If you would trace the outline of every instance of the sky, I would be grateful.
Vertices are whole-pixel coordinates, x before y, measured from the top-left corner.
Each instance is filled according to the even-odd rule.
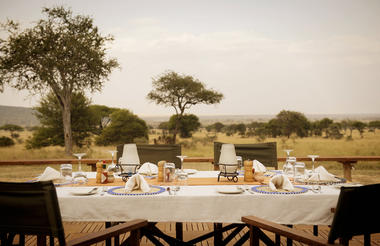
[[[113,107],[126,108],[140,116],[172,115],[176,111],[172,108],[166,108],[149,101],[146,96],[152,89],[152,79],[170,70],[186,75],[190,75],[203,82],[205,86],[223,93],[225,98],[218,105],[196,105],[187,112],[202,115],[276,114],[282,110],[292,110],[308,114],[337,114],[380,113],[380,1],[376,0],[223,0],[142,0],[136,1],[116,0],[0,0],[0,22],[10,19],[18,21],[26,27],[43,18],[41,8],[61,5],[71,8],[75,14],[88,15],[94,19],[94,23],[104,35],[111,34],[115,39],[109,46],[108,55],[117,59],[122,67],[112,72],[101,93],[87,94],[93,103]],[[0,95],[0,105],[33,107],[38,105],[39,97],[29,95],[27,91],[20,91],[7,87]]]

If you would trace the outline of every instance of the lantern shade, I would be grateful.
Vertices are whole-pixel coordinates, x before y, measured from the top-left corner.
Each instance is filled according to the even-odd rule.
[[[125,144],[123,150],[123,154],[121,158],[120,159],[120,163],[123,164],[140,164],[140,160],[138,155],[137,148],[136,144]]]
[[[232,165],[234,164],[238,164],[235,150],[235,146],[232,144],[223,144],[221,148],[221,154],[219,159],[219,163],[222,164],[228,164]]]

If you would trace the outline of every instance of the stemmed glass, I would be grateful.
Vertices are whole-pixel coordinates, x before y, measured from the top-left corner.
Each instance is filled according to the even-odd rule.
[[[183,173],[183,160],[188,156],[180,155],[175,157],[179,158],[181,161],[181,170]]]
[[[314,174],[314,165],[315,159],[319,157],[319,155],[308,155],[309,159],[310,157],[312,161],[312,171]]]
[[[287,156],[288,159],[290,155],[290,152],[294,151],[291,149],[285,149],[284,151],[286,152]]]
[[[74,180],[78,180],[79,181],[83,179],[84,179],[84,182],[87,182],[88,181],[87,176],[82,170],[81,165],[81,161],[82,157],[86,155],[86,153],[76,153],[72,155],[76,156],[78,159],[78,172],[75,172],[74,176]]]
[[[188,177],[188,175],[183,169],[183,160],[188,156],[181,155],[179,156],[175,156],[181,160],[181,169],[176,173],[177,177],[177,181],[178,180],[180,184],[185,185]]]
[[[112,159],[110,166],[109,164],[108,170],[112,170],[112,171],[117,173],[119,171],[118,164],[117,166],[114,162],[114,157],[115,153],[119,152],[116,150],[110,150],[107,152],[111,153],[112,158],[111,161]]]
[[[294,151],[290,149],[286,149],[283,151],[285,151],[287,155],[285,163],[283,167],[283,171],[286,175],[287,174],[293,169],[293,167],[290,162],[290,152]]]

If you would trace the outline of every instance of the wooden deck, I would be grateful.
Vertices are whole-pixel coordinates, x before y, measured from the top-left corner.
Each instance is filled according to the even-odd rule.
[[[66,237],[66,241],[72,239],[88,233],[98,231],[104,229],[105,224],[102,222],[91,223],[83,222],[65,222],[64,225]],[[184,240],[187,241],[195,237],[200,236],[213,230],[213,223],[183,223],[184,233]],[[175,237],[175,223],[171,223],[158,223],[157,227],[165,233],[171,236]],[[329,229],[327,226],[319,226],[319,236],[323,238],[327,238],[328,233]],[[372,245],[376,246],[380,246],[380,233],[372,235],[371,240]],[[364,245],[363,238],[362,236],[358,236],[353,239],[350,243],[350,245]],[[36,245],[36,237],[30,236],[26,238],[26,244],[31,246]],[[232,245],[249,229],[245,228],[227,245]],[[306,231],[312,234],[312,226],[296,226],[296,228]],[[212,237],[208,240],[195,245],[214,245]],[[144,237],[141,242],[141,246],[150,245],[154,245]],[[225,239],[231,231],[227,231],[223,236]],[[286,245],[286,241],[283,237],[282,240],[281,245]],[[275,235],[267,233],[268,236],[273,239]],[[303,245],[297,242],[294,242],[293,245]],[[165,245],[169,245],[162,240],[159,240]],[[105,245],[104,243],[100,243],[96,245]],[[247,241],[244,245],[250,245]],[[123,235],[122,238],[126,237],[128,235]]]

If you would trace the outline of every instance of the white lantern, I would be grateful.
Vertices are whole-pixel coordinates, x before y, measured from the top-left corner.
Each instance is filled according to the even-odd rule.
[[[221,175],[222,176],[226,176],[228,180],[232,180],[236,182],[237,182],[238,178],[237,177],[238,175],[237,170],[238,166],[238,162],[235,150],[235,146],[232,144],[223,144],[221,148],[221,154],[219,160],[219,164],[221,172],[219,173],[218,178],[218,182]]]
[[[123,180],[125,180],[124,177],[128,177],[136,173],[137,172],[137,168],[140,164],[140,160],[138,155],[137,148],[136,144],[125,144],[123,148],[123,152],[122,156],[119,160],[119,164],[120,164],[122,168],[122,172]]]

